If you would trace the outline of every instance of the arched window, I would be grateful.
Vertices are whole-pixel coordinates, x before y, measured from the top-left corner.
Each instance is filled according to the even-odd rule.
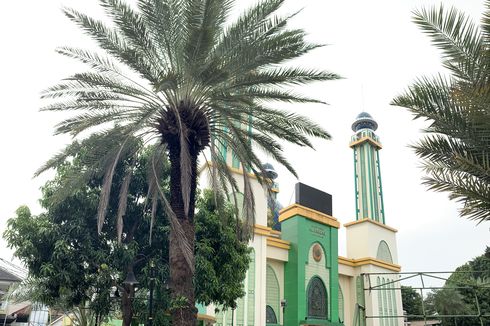
[[[380,319],[380,324],[381,326],[385,326],[385,321],[383,317],[382,319],[383,314],[382,297],[382,293],[383,291],[381,287],[380,288],[381,283],[380,281],[380,277],[378,276],[376,281],[377,289],[378,308],[378,314],[381,318]]]
[[[310,280],[307,291],[308,318],[317,319],[327,319],[328,313],[328,303],[327,292],[324,284],[320,278],[315,276]]]
[[[235,204],[235,199],[236,201],[236,206],[238,210],[238,215],[241,220],[245,219],[244,218],[243,209],[244,200],[244,196],[243,193],[239,192],[235,192],[234,194],[230,192],[228,196],[233,205]]]
[[[388,244],[383,240],[381,240],[378,246],[377,255],[377,257],[376,258],[384,261],[389,263],[393,263],[392,257]]]
[[[215,316],[216,320],[216,326],[222,326],[226,325],[225,322],[224,317],[224,312],[220,306],[219,309],[218,307],[219,311]]]
[[[357,303],[362,306],[364,307],[365,306],[364,299],[364,285],[361,276],[357,276],[356,279],[356,291]],[[365,324],[365,318],[364,310],[360,310],[359,315],[359,324],[360,326],[364,326]]]
[[[339,283],[338,296],[338,302],[339,316],[340,322],[343,322],[344,320],[344,298],[342,290],[340,285]]]
[[[392,295],[391,284],[387,284],[387,290],[386,288],[387,293],[388,307],[388,316],[389,314],[390,318],[388,318],[389,323],[387,323],[388,325],[393,326],[394,326],[394,319],[390,316],[393,316],[393,312]],[[389,279],[387,279],[387,283],[389,283],[392,281]]]
[[[392,283],[391,286],[392,290],[393,310],[393,314],[394,316],[398,316],[398,312],[396,299],[395,284],[396,283]],[[398,322],[398,318],[395,318],[394,321],[395,326]]]
[[[270,305],[267,305],[266,308],[266,323],[269,324],[277,324],[277,318],[275,313],[273,309]]]
[[[382,288],[383,308],[383,316],[388,316],[388,307],[387,294],[388,288],[386,284],[388,279],[382,278]],[[389,320],[387,319],[385,319],[385,325],[389,325]]]
[[[251,326],[255,326],[255,252],[252,248],[250,255],[251,259],[248,272],[248,276],[247,295],[248,295],[247,302],[247,325]]]
[[[270,265],[267,265],[266,272],[266,305],[271,309],[275,319],[277,320],[276,316],[278,316],[280,312],[280,294],[279,283],[277,279],[276,275],[273,269]]]

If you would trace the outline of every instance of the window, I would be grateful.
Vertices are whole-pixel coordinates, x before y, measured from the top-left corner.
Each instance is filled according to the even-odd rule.
[[[388,244],[383,240],[381,240],[378,246],[377,255],[377,257],[376,258],[384,261],[389,263],[393,263],[392,257]]]
[[[328,304],[327,292],[324,284],[320,278],[315,276],[309,282],[307,294],[308,318],[317,319],[327,319],[328,311],[327,303]]]
[[[277,324],[277,320],[276,315],[273,309],[270,305],[267,305],[266,308],[266,323],[269,324]]]

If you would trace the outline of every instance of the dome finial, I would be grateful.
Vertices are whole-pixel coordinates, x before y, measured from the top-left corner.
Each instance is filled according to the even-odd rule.
[[[356,118],[353,124],[352,125],[352,130],[356,132],[360,130],[360,129],[364,129],[366,128],[375,131],[377,130],[378,126],[377,122],[375,121],[369,113],[365,112],[361,112]]]

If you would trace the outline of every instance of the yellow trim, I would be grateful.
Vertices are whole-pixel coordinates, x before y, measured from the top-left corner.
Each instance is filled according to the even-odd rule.
[[[254,233],[256,234],[269,236],[271,234],[272,230],[272,228],[265,226],[257,224],[255,224],[254,227]]]
[[[205,314],[199,314],[198,312],[197,316],[198,320],[202,320],[215,323],[216,322],[216,318],[212,316]]]
[[[363,219],[351,222],[344,224],[344,227],[348,227],[350,226],[359,224],[364,223],[366,222],[371,223],[386,229],[393,232],[398,232],[398,230],[394,228],[388,226],[384,224],[373,220],[369,218],[363,218]]]
[[[273,230],[271,230],[271,234],[276,236],[280,236],[281,235],[281,231]]]
[[[349,259],[344,257],[338,256],[338,263],[342,265],[345,265],[355,267],[355,262],[354,264],[353,259]]]
[[[351,148],[359,144],[367,141],[369,142],[380,149],[382,149],[382,145],[371,138],[372,137],[365,136],[355,141],[350,143],[349,145]]]
[[[279,217],[279,223],[294,216],[299,215],[311,220],[327,225],[337,228],[340,228],[340,223],[335,218],[331,216],[313,209],[297,204],[293,204],[283,209],[279,212],[280,216]]]
[[[401,266],[399,265],[386,262],[380,260],[375,258],[370,257],[366,257],[366,258],[357,259],[355,260],[355,264],[359,266],[371,264],[374,265],[387,269],[397,272],[401,272]]]
[[[207,167],[211,167],[213,164],[213,162],[205,162],[198,170],[198,174],[202,173]],[[242,169],[234,168],[228,165],[227,164],[228,169],[232,172],[242,175],[244,174]],[[257,176],[253,173],[247,173],[248,176],[252,178],[257,179]]]
[[[290,242],[285,240],[280,239],[271,237],[268,237],[266,240],[266,244],[269,246],[275,247],[283,249],[290,249]]]
[[[387,269],[392,271],[399,272],[401,271],[401,266],[399,265],[386,262],[380,260],[375,258],[369,257],[362,258],[358,259],[351,259],[339,256],[338,259],[338,263],[342,265],[352,266],[353,267],[357,267],[365,265],[373,265]]]

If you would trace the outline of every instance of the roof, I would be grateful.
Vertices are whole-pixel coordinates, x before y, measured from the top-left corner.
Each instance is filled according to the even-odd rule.
[[[6,260],[2,258],[0,258],[0,281],[15,282],[19,282],[26,278],[27,274],[27,270],[24,268],[16,265],[11,262]]]
[[[22,279],[11,273],[10,273],[2,268],[0,266],[0,281],[14,282],[18,282],[22,281]]]

